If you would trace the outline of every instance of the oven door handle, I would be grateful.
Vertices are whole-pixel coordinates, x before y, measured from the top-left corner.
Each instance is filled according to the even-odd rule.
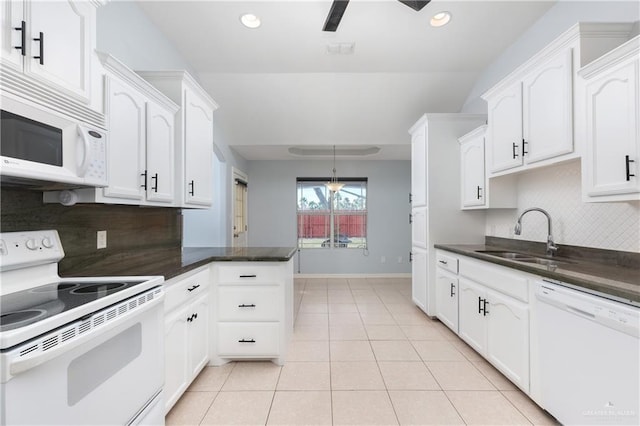
[[[12,377],[27,371],[53,359],[69,351],[74,349],[99,335],[109,331],[119,326],[134,317],[155,307],[163,302],[163,294],[147,302],[133,311],[128,312],[115,319],[85,333],[78,337],[66,342],[58,344],[57,346],[44,352],[38,352],[33,355],[23,357],[10,363],[9,368],[9,377],[2,377],[3,384]]]

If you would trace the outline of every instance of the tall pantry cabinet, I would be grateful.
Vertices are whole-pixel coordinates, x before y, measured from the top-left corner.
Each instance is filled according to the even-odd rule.
[[[486,122],[485,115],[459,114],[424,114],[409,130],[411,137],[411,169],[412,239],[412,298],[414,303],[430,316],[436,316],[436,259],[434,245],[438,243],[457,244],[484,243],[485,219],[484,213],[477,211],[460,211],[460,167],[458,138]]]

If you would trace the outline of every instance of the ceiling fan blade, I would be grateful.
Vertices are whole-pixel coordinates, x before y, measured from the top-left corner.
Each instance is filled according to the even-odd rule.
[[[323,31],[335,32],[340,22],[348,4],[350,0],[334,0],[326,20],[324,24]]]
[[[427,5],[431,0],[397,0],[417,11],[419,11]]]

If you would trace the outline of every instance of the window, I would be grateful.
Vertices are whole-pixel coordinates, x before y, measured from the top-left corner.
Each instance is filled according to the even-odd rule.
[[[234,233],[234,237],[239,234],[247,231],[247,227],[246,214],[247,208],[246,204],[247,200],[247,183],[236,179],[235,183],[234,206],[234,222],[233,227]]]
[[[333,193],[326,188],[325,184],[330,178],[297,178],[297,204],[298,248],[329,248],[333,247],[348,248],[366,248],[367,212],[367,178],[361,178],[339,179],[345,185],[340,191]]]

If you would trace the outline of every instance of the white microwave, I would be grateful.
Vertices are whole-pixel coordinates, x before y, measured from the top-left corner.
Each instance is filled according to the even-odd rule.
[[[2,95],[0,105],[1,112],[0,133],[0,179],[3,185],[16,185],[42,189],[57,189],[79,187],[103,187],[108,185],[107,170],[107,131],[71,119],[48,109]]]

